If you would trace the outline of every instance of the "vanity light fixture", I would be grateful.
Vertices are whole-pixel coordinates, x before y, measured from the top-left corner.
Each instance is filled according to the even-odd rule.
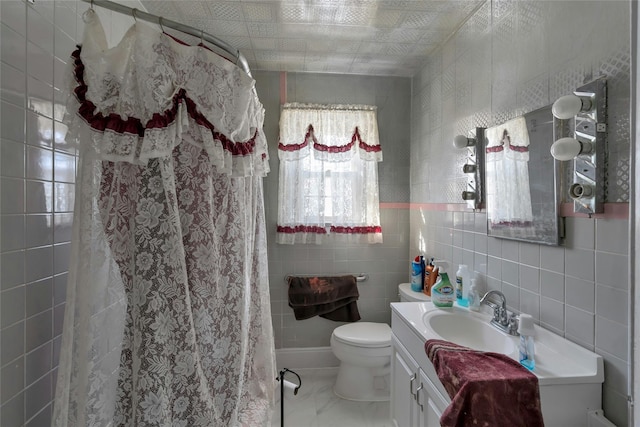
[[[484,141],[485,136],[485,128],[476,128],[473,136],[458,135],[453,138],[453,146],[458,149],[467,149],[467,157],[466,162],[463,166],[463,171],[467,176],[467,182],[466,189],[461,193],[462,198],[471,209],[479,209],[484,201],[484,190],[483,186],[484,178],[484,149],[483,144],[478,144],[478,141]]]
[[[571,95],[561,97],[553,104],[552,111],[554,118],[554,122],[558,121],[558,125],[553,128],[557,130],[569,128],[565,124],[573,125],[574,131],[572,137],[561,131],[561,135],[554,135],[555,141],[551,147],[551,154],[556,160],[563,161],[573,160],[574,172],[574,181],[568,190],[568,194],[574,200],[574,212],[585,213],[589,215],[604,212],[604,158],[607,147],[607,89],[605,77],[601,77],[579,88]]]

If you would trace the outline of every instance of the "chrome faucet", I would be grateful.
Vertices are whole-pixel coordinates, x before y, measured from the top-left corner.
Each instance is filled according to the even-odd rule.
[[[497,290],[492,290],[488,292],[481,298],[480,303],[487,305],[493,309],[493,317],[490,323],[502,331],[515,336],[519,335],[517,331],[518,327],[518,317],[513,312],[509,316],[506,306],[506,298],[503,293]],[[498,305],[491,297],[498,296],[501,300]]]

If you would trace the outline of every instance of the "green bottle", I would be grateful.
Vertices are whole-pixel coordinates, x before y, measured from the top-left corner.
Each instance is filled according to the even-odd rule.
[[[437,307],[445,308],[452,307],[455,299],[455,289],[450,282],[448,276],[447,272],[441,272],[438,280],[432,288],[431,293],[431,297],[433,304]]]

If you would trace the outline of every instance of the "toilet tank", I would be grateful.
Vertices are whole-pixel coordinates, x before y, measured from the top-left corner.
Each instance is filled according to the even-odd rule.
[[[398,285],[400,302],[422,302],[429,301],[432,299],[426,295],[422,292],[418,292],[411,290],[411,283],[402,283]]]

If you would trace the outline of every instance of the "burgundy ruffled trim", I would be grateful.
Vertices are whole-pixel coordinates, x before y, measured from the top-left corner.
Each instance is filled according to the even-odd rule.
[[[345,234],[373,234],[382,232],[381,226],[361,226],[357,227],[339,226],[330,226],[330,233]],[[327,234],[326,227],[298,225],[296,226],[277,226],[277,232],[280,233],[292,234],[297,233],[304,233]]]
[[[245,156],[253,153],[258,130],[254,134],[247,142],[234,142],[230,140],[223,134],[215,130],[215,128],[197,108],[195,102],[188,97],[185,89],[180,89],[172,99],[172,107],[161,113],[154,113],[151,119],[144,126],[139,118],[130,117],[125,120],[119,115],[114,113],[104,116],[101,112],[95,113],[96,107],[86,96],[88,87],[84,79],[84,71],[85,67],[80,57],[81,47],[79,44],[71,56],[74,62],[74,76],[78,85],[73,91],[80,105],[78,113],[92,129],[102,132],[106,130],[122,134],[126,133],[133,134],[143,137],[146,129],[155,129],[166,128],[175,122],[178,112],[179,105],[184,102],[187,107],[187,112],[197,124],[206,128],[211,131],[213,138],[220,141],[224,149],[235,155]]]
[[[312,226],[298,225],[293,227],[287,226],[277,226],[277,233],[285,233],[289,234],[300,233],[305,232],[303,233],[327,234],[326,228],[318,226]]]
[[[509,143],[509,147],[511,151],[522,152],[520,153],[528,152],[528,146],[518,146],[510,144]]]
[[[330,233],[351,234],[373,234],[382,232],[381,226],[361,226],[357,227],[337,226],[330,226]]]
[[[529,151],[527,146],[518,146],[510,144],[509,145],[509,149],[512,151],[524,153]],[[495,146],[487,147],[486,150],[487,153],[491,153],[500,152],[504,150],[504,146],[502,145],[499,145]]]
[[[381,150],[381,146],[379,145],[369,145],[364,142],[361,138],[358,127],[356,127],[354,134],[354,138],[356,135],[359,142],[359,147],[362,149],[367,152],[380,152]],[[352,140],[353,142],[353,138],[352,136]]]
[[[313,126],[309,125],[306,133],[303,142],[299,144],[295,144],[285,145],[279,142],[278,149],[284,151],[296,151],[300,150],[308,145],[310,138],[314,143],[314,147],[316,143],[317,145],[317,141],[313,133],[314,131]]]
[[[279,142],[278,149],[284,151],[297,151],[307,146],[310,139],[314,142],[313,147],[319,151],[333,153],[342,153],[350,151],[358,140],[360,148],[367,152],[381,152],[381,145],[367,145],[361,138],[358,127],[356,127],[351,139],[351,142],[345,145],[339,146],[330,146],[318,143],[318,142],[314,135],[314,130],[312,125],[309,125],[303,142],[299,144],[295,144],[285,145]]]

